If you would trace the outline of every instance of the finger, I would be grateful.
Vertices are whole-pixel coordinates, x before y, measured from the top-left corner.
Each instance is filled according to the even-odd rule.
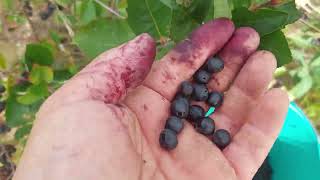
[[[105,102],[106,103],[114,103],[118,101],[126,95],[127,91],[139,85],[145,78],[153,62],[155,55],[155,41],[147,34],[143,34],[128,42],[118,47],[105,52],[98,57],[56,92],[46,102],[46,104],[50,104],[50,110],[62,105],[68,104],[72,102],[79,101],[87,99],[91,99]],[[45,109],[46,105],[42,107]]]
[[[234,25],[230,20],[223,18],[206,23],[192,33],[189,38],[180,43],[171,51],[159,61],[154,64],[150,73],[144,83],[144,85],[150,88],[159,93],[167,99],[171,100],[177,90],[178,87],[181,82],[190,78],[194,73],[205,61],[210,55],[214,54],[223,47],[225,43],[229,40],[234,30]]]
[[[223,104],[211,117],[216,120],[217,127],[226,129],[230,132],[232,136],[237,133],[241,126],[246,122],[248,113],[256,104],[259,97],[264,93],[265,93],[271,80],[272,80],[273,74],[276,68],[276,60],[273,54],[267,51],[258,51],[251,55],[248,60],[239,73],[234,82],[226,94]]]
[[[238,29],[237,29],[231,39],[221,51],[218,55],[224,62],[224,69],[220,72],[214,75],[208,84],[209,89],[214,90],[220,92],[227,90],[229,86],[232,82],[249,56],[256,50],[259,45],[260,38],[258,33],[254,29],[247,27],[243,27]]]
[[[279,89],[272,89],[263,96],[256,107],[252,110],[248,118],[248,121],[233,138],[232,142],[223,152],[234,168],[240,180],[252,179],[252,178],[266,157],[276,139],[282,127],[289,104],[288,96],[285,92]]]
[[[204,136],[196,132],[192,126],[186,123],[184,129],[178,136],[178,146],[173,150],[168,152],[168,151],[162,149],[159,144],[159,136],[165,125],[165,122],[169,115],[170,103],[167,99],[163,97],[158,93],[142,85],[129,94],[126,98],[124,102],[136,115],[147,141],[151,148],[156,160],[162,171],[166,172],[166,179],[186,179],[184,180],[193,179],[209,179],[208,177],[212,178],[213,175],[217,175],[217,179],[224,179],[224,177],[219,177],[222,171],[228,174],[234,174],[233,169],[229,167],[228,161],[224,157],[219,149],[214,146],[211,141]],[[178,170],[182,174],[177,174]]]
[[[236,30],[234,34],[230,40],[219,53],[218,55],[224,62],[225,67],[220,73],[214,74],[208,84],[209,91],[215,91],[222,92],[228,89],[229,86],[251,53],[252,53],[256,50],[259,44],[259,36],[257,32],[253,29],[248,27],[243,27]],[[204,103],[200,102],[196,102],[192,104],[200,105],[206,110],[208,110],[208,105]]]

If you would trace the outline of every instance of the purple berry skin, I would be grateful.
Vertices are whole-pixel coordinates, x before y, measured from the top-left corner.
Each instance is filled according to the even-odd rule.
[[[210,118],[208,117],[206,117],[201,119],[197,122],[196,126],[196,130],[200,133],[205,135],[209,135],[213,134],[215,129],[215,125],[214,121]]]
[[[212,140],[214,144],[222,150],[223,149],[229,145],[231,141],[231,136],[229,132],[227,130],[223,129],[220,129],[216,131],[213,135]]]
[[[181,132],[184,126],[184,121],[181,119],[175,116],[171,116],[167,119],[166,123],[165,128],[168,129],[172,130],[177,133],[177,134]]]
[[[207,101],[207,102],[209,105],[214,107],[217,108],[221,106],[223,102],[223,95],[224,94],[214,91],[210,93],[208,98]]]
[[[192,83],[188,82],[189,81],[185,81],[181,83],[179,92],[184,96],[188,97],[191,96],[192,92],[193,92],[193,88]]]
[[[196,101],[206,101],[208,98],[209,92],[207,87],[203,84],[197,84],[197,83],[193,85],[194,89],[192,96],[192,99]]]
[[[195,105],[191,105],[193,106],[190,106],[189,110],[189,114],[188,119],[193,122],[195,122],[204,117],[205,115],[205,111],[201,106]]]
[[[209,81],[211,77],[211,74],[208,72],[204,70],[201,69],[199,70],[195,73],[193,77],[194,81],[196,81],[198,83],[203,84],[207,84]]]
[[[224,66],[224,62],[219,58],[217,57],[213,57],[209,59],[208,59],[204,67],[206,71],[208,71],[210,73],[217,73],[223,70]]]
[[[177,134],[173,131],[169,129],[164,129],[160,134],[159,139],[159,143],[162,148],[166,150],[171,150],[175,148],[176,148],[176,147],[178,143]]]
[[[180,118],[186,118],[188,116],[189,112],[189,101],[187,99],[183,98],[180,98],[176,99],[172,102],[171,107],[171,114]]]

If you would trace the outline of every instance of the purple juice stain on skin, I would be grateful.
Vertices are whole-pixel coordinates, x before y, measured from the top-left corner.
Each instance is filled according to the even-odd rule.
[[[225,51],[222,51],[221,55],[225,57],[231,56],[234,57],[239,57],[237,58],[227,58],[231,60],[225,62],[225,64],[242,64],[242,62],[247,59],[252,52],[256,49],[259,41],[259,36],[253,29],[245,27],[238,29],[233,36],[230,42],[224,47]],[[236,61],[240,59],[243,61],[238,61]]]
[[[122,104],[116,103],[114,105],[119,108],[124,108],[126,107]]]
[[[139,55],[143,57],[144,55],[145,57],[145,54],[142,50],[141,52],[140,50]]]
[[[125,83],[125,87],[128,88],[129,88],[135,79],[134,80],[134,75],[136,72],[136,71],[127,66],[126,68],[125,66],[125,71],[121,73],[121,75],[120,79]]]
[[[175,77],[170,73],[166,70],[165,70],[161,73],[163,73],[164,80],[162,82],[164,85],[167,81],[171,81],[175,79]]]
[[[193,54],[190,53],[195,53],[195,50],[191,41],[187,39],[177,45],[174,49],[175,53],[172,53],[176,56],[171,58],[171,61],[175,63],[183,63],[190,67],[190,68],[194,67],[194,60],[197,60],[193,58],[192,57]],[[180,57],[177,57],[178,56]]]
[[[148,111],[149,109],[147,105],[145,104],[143,104],[143,107],[144,111]]]
[[[120,99],[127,91],[128,88],[137,86],[144,78],[149,71],[155,55],[155,42],[148,36],[144,35],[137,38],[137,39],[122,46],[121,46],[119,50],[114,50],[114,58],[107,61],[103,61],[107,65],[103,67],[107,71],[106,76],[107,77],[105,90],[109,92],[104,95],[104,103],[113,103]],[[145,39],[149,37],[151,39]]]
[[[190,67],[194,69],[195,65],[195,61],[202,57],[203,57],[204,49],[208,49],[211,54],[215,52],[223,46],[226,41],[230,38],[233,31],[234,27],[231,21],[225,18],[222,18],[209,22],[203,25],[199,28],[192,32],[189,38],[180,43],[175,47],[173,51],[174,51],[173,56],[175,56],[175,59],[170,58],[172,62],[177,63],[183,63]]]
[[[219,79],[214,76],[212,76],[211,79],[212,80],[219,86],[220,86],[220,84]]]

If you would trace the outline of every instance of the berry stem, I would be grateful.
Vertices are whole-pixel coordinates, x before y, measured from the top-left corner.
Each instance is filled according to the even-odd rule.
[[[215,112],[215,108],[214,107],[210,107],[205,116],[206,117],[207,117],[214,113]]]

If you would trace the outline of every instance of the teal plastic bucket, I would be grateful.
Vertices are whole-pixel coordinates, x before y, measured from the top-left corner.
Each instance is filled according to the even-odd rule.
[[[320,180],[320,146],[318,141],[318,137],[315,131],[310,122],[305,115],[298,106],[294,103],[290,103],[289,109],[286,118],[284,125],[278,138],[272,148],[269,154],[268,159],[272,169],[272,180]]]

